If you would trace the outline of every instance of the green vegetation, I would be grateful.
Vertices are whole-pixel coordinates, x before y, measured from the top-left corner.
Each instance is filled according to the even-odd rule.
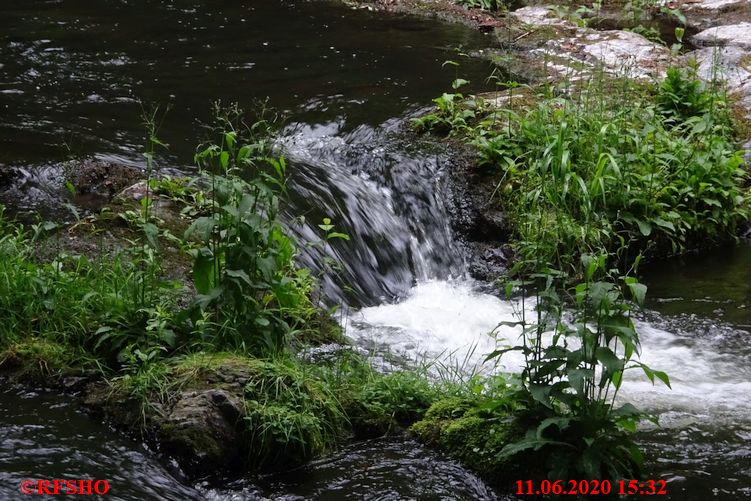
[[[327,452],[353,436],[381,435],[413,424],[438,397],[457,391],[430,383],[422,371],[398,371],[386,375],[375,372],[366,361],[345,346],[329,361],[309,362],[297,355],[310,343],[345,342],[340,329],[314,296],[317,277],[296,265],[297,245],[278,221],[280,201],[285,194],[285,159],[274,155],[267,121],[246,125],[240,110],[231,108],[220,113],[212,139],[198,147],[195,159],[201,172],[192,179],[158,178],[158,148],[166,147],[157,137],[157,110],[146,114],[146,196],[134,205],[116,206],[78,221],[69,228],[47,221],[27,228],[0,215],[0,368],[18,377],[48,382],[71,375],[99,382],[87,391],[87,401],[126,427],[160,439],[162,445],[185,461],[189,471],[206,474],[217,468],[239,465],[257,470],[293,465]],[[67,238],[75,231],[100,244],[94,252],[78,253]],[[326,218],[321,225],[321,241],[309,245],[327,246],[333,238],[348,239]],[[117,227],[121,237],[114,250],[101,244],[100,229]],[[162,209],[163,200],[171,200],[172,209]],[[335,265],[327,261],[324,274]]]
[[[552,270],[542,270],[547,282],[543,289],[537,289],[534,299],[534,312],[531,321],[523,310],[518,325],[523,329],[522,344],[503,348],[490,354],[487,359],[494,359],[511,350],[521,351],[525,358],[525,367],[521,375],[521,388],[514,396],[519,406],[514,412],[514,422],[525,430],[525,436],[504,447],[498,456],[509,458],[531,451],[545,459],[545,469],[550,479],[597,478],[602,479],[640,478],[643,457],[631,437],[639,421],[648,417],[629,403],[617,405],[616,399],[626,370],[640,369],[653,384],[657,379],[670,387],[668,374],[652,369],[633,358],[640,350],[639,336],[631,319],[632,308],[643,304],[646,288],[630,275],[607,269],[608,256],[601,254],[597,256],[583,255],[584,280],[566,291],[572,295],[573,305],[556,288]],[[628,301],[623,290],[628,291]]]
[[[490,11],[496,11],[508,8],[508,0],[455,0],[456,4],[469,8],[477,8]]]
[[[262,354],[282,352],[288,345],[288,336],[314,314],[309,298],[311,283],[309,272],[294,266],[295,245],[278,222],[279,194],[283,194],[286,166],[283,158],[271,158],[266,143],[250,142],[255,130],[242,125],[238,112],[222,117],[219,141],[200,146],[195,158],[204,175],[195,181],[210,186],[207,214],[196,218],[186,233],[186,238],[195,238],[198,244],[189,250],[193,260],[193,282],[198,293],[192,313],[195,324],[201,324],[197,337],[204,343],[219,349],[228,348]]]
[[[720,243],[735,238],[741,223],[748,219],[748,195],[742,157],[734,146],[726,98],[684,72],[672,68],[666,81],[649,93],[625,83],[619,87],[590,87],[582,90],[580,99],[573,101],[543,93],[531,109],[493,109],[482,103],[483,113],[478,115],[478,99],[470,99],[466,105],[440,106],[437,112],[418,120],[419,127],[437,130],[446,128],[467,138],[477,148],[480,166],[499,172],[496,194],[514,234],[515,270],[522,274],[535,272],[541,263],[580,278],[582,274],[580,255],[600,253],[656,256]],[[469,113],[474,120],[473,124],[461,123]],[[621,263],[626,264],[630,259],[624,255]],[[452,102],[443,96],[441,102]]]
[[[639,421],[650,418],[630,404],[615,401],[627,370],[641,370],[650,381],[670,385],[668,375],[639,363],[640,340],[631,318],[632,309],[642,305],[647,289],[634,278],[642,258],[673,254],[734,239],[749,216],[747,178],[740,152],[736,151],[727,99],[717,89],[699,82],[692,71],[672,68],[662,84],[645,88],[634,83],[604,80],[575,87],[572,99],[555,95],[545,87],[532,103],[513,100],[518,84],[504,83],[508,93],[505,107],[492,107],[484,100],[455,93],[436,99],[437,111],[415,121],[418,128],[450,135],[476,148],[478,168],[497,181],[492,201],[506,212],[515,258],[506,292],[520,301],[519,321],[509,323],[523,331],[518,346],[499,346],[485,361],[494,360],[513,350],[523,353],[525,364],[516,385],[489,382],[473,401],[453,400],[436,403],[412,429],[421,438],[444,448],[494,480],[506,482],[513,478],[602,479],[640,478],[643,458],[632,436]],[[455,80],[454,91],[466,82]]]

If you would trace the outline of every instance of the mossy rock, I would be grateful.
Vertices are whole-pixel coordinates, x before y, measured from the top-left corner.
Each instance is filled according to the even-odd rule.
[[[24,340],[10,344],[0,351],[0,371],[9,375],[12,379],[28,381],[45,384],[59,378],[69,371],[74,357],[70,349],[58,343],[42,338],[31,337]]]
[[[478,406],[476,402],[459,398],[448,398],[436,401],[426,413],[424,419],[414,424],[410,429],[420,440],[447,453],[495,484],[500,485],[514,479],[520,470],[517,457],[512,460],[501,457],[500,453],[505,446],[523,437],[523,430],[515,424],[512,417],[490,413]]]
[[[236,395],[223,390],[188,391],[181,394],[176,404],[159,427],[158,433],[163,450],[179,459],[182,468],[194,476],[215,473],[217,468],[235,470],[242,465],[245,450],[248,444],[239,439],[240,421],[242,414],[242,406],[240,398]]]

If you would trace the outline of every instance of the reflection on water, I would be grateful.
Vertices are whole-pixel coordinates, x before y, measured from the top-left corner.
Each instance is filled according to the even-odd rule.
[[[156,460],[153,453],[137,442],[126,439],[105,426],[90,419],[78,410],[78,404],[73,399],[41,391],[25,391],[9,388],[0,380],[6,388],[0,392],[0,500],[26,499],[20,492],[21,482],[26,479],[103,479],[109,481],[110,491],[105,498],[115,500],[204,500],[199,492],[183,485]]]
[[[366,501],[436,501],[440,500],[483,501],[506,499],[497,495],[475,476],[456,463],[411,440],[400,438],[383,438],[355,444],[329,457],[311,463],[301,468],[286,473],[253,479],[250,486],[247,480],[236,481],[221,489],[208,488],[208,499],[241,499],[245,496],[257,496],[261,499],[270,499],[290,501],[316,500],[327,501],[361,500]]]
[[[25,499],[20,494],[20,484],[27,479],[106,479],[111,487],[105,499],[120,500],[214,500],[343,500],[347,499],[378,500],[437,500],[444,499],[477,501],[501,499],[473,474],[455,462],[411,440],[402,438],[386,438],[353,444],[334,454],[289,472],[235,480],[203,482],[193,488],[181,484],[176,476],[162,466],[153,453],[139,443],[123,437],[77,410],[78,406],[74,400],[57,394],[7,388],[0,396],[0,500]]]
[[[78,0],[71,2],[39,0],[6,0],[0,3],[0,145],[0,163],[14,164],[63,159],[66,145],[75,153],[121,153],[136,157],[144,145],[139,100],[171,107],[160,133],[181,162],[190,164],[197,136],[196,119],[207,120],[213,100],[236,101],[248,110],[256,100],[268,97],[271,107],[289,112],[293,121],[311,124],[338,122],[344,132],[362,124],[376,125],[416,104],[424,105],[447,88],[455,74],[440,66],[445,59],[458,59],[454,47],[476,49],[489,42],[486,36],[466,27],[350,9],[339,2],[285,2],[278,0],[219,0],[208,3],[191,0],[160,2],[109,0]],[[461,75],[479,84],[489,73],[486,63],[468,60],[462,63]]]
[[[703,253],[651,264],[643,267],[644,281],[649,288],[648,299],[649,307],[667,315],[693,315],[697,318],[716,319],[733,325],[738,328],[751,329],[751,243],[743,241],[736,246],[729,246]]]

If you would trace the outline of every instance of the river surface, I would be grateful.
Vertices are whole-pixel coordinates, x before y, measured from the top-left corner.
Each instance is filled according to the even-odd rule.
[[[445,90],[456,75],[445,59],[461,61],[460,74],[479,89],[490,70],[484,62],[458,56],[455,47],[474,51],[493,41],[468,28],[400,16],[386,16],[327,2],[229,1],[216,2],[123,0],[5,0],[0,7],[0,166],[17,168],[22,175],[0,187],[0,200],[22,213],[57,214],[66,200],[61,181],[64,161],[71,153],[143,167],[141,105],[170,106],[159,134],[171,147],[159,160],[163,168],[190,172],[192,152],[214,100],[235,101],[250,109],[260,97],[288,116],[280,141],[290,164],[292,199],[286,210],[290,216],[305,214],[308,223],[290,227],[300,239],[317,240],[316,223],[326,216],[353,238],[328,249],[342,264],[342,271],[325,279],[329,297],[352,307],[344,322],[349,335],[367,349],[388,350],[417,361],[440,358],[447,369],[465,373],[483,369],[479,362],[496,344],[486,334],[503,320],[515,320],[519,305],[482,292],[488,288],[467,278],[464,255],[449,229],[444,174],[456,161],[450,153],[405,134],[409,119]],[[668,499],[737,499],[751,496],[751,352],[748,330],[751,325],[751,248],[740,246],[703,256],[654,265],[644,270],[651,303],[638,320],[645,362],[670,374],[674,390],[652,385],[634,374],[622,396],[659,416],[662,428],[641,430],[639,437],[647,456],[649,477],[668,480]],[[184,485],[176,469],[163,466],[153,452],[86,417],[60,396],[11,388],[0,393],[0,498],[15,499],[22,479],[78,476],[111,480],[114,499],[503,499],[459,465],[412,442],[389,439],[360,443],[287,474],[231,480],[221,485]],[[500,340],[515,341],[516,331],[500,330]],[[316,265],[316,255],[304,255],[305,264]],[[517,362],[510,358],[504,368],[513,370]]]

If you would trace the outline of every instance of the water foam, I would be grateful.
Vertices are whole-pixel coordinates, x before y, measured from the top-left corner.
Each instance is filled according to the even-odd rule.
[[[352,314],[348,320],[347,335],[363,343],[388,345],[394,352],[415,360],[438,358],[463,364],[468,371],[482,366],[484,356],[498,347],[514,345],[520,343],[520,327],[498,326],[502,322],[516,322],[520,319],[521,305],[519,301],[508,301],[477,291],[476,284],[467,280],[443,281],[435,280],[418,283],[402,301],[366,308]],[[642,341],[642,348],[639,360],[656,370],[668,372],[671,382],[672,390],[657,380],[653,385],[638,368],[627,372],[620,399],[631,402],[643,409],[663,416],[663,426],[682,426],[689,422],[751,422],[751,385],[749,352],[739,351],[722,353],[713,344],[701,342],[702,332],[676,334],[660,328],[649,322],[637,320],[635,325]],[[518,352],[505,354],[496,370],[518,371],[524,362]],[[721,335],[729,330],[717,328]],[[528,315],[532,305],[526,304]]]

